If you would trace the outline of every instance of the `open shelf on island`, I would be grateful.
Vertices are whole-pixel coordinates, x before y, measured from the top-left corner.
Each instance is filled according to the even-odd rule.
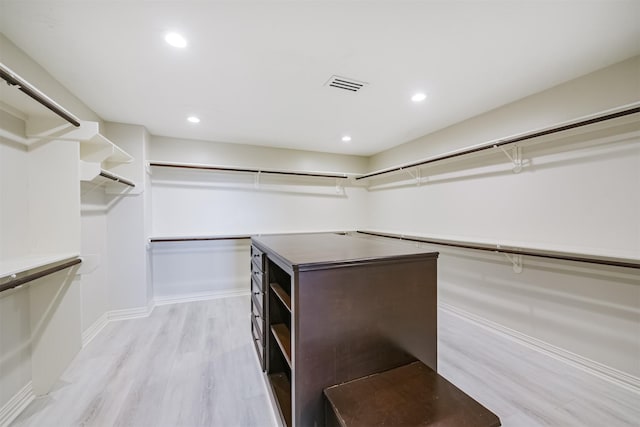
[[[287,326],[282,323],[271,325],[271,330],[276,341],[281,351],[283,356],[290,368],[292,367],[291,358],[291,343],[290,332]]]
[[[268,374],[269,383],[276,399],[280,413],[281,419],[284,419],[286,426],[292,426],[291,393],[291,386],[288,377],[283,373]]]
[[[289,294],[278,284],[280,283],[271,283],[270,285],[275,294],[281,302],[282,302],[289,312],[291,312],[291,298]]]

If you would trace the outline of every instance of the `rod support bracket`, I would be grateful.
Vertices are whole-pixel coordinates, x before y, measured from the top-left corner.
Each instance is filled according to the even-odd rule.
[[[511,262],[512,266],[514,272],[518,274],[522,273],[523,269],[523,256],[518,254],[513,254],[503,253],[506,258]]]
[[[494,146],[499,148],[513,164],[512,172],[517,173],[522,172],[523,165],[522,152],[522,148],[514,144],[511,148],[511,154],[502,146]]]
[[[409,176],[416,181],[416,186],[420,186],[423,182],[423,179],[421,175],[421,170],[419,167],[415,167],[415,174],[411,172],[411,169],[405,169]]]

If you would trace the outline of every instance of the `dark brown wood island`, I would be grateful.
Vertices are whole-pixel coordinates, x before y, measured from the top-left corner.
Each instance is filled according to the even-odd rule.
[[[419,360],[437,371],[437,253],[406,243],[400,244],[357,234],[342,234],[324,233],[252,237],[252,328],[257,350],[284,424],[291,426],[324,426],[323,388],[331,386],[404,365]]]

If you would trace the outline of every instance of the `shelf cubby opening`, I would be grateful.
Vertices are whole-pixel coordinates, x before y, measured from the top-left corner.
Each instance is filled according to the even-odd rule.
[[[281,419],[283,419],[286,426],[292,426],[291,382],[289,376],[283,373],[268,374],[269,383],[277,402],[278,409],[280,413]]]
[[[273,292],[288,311],[291,312],[291,298],[290,293],[284,290],[282,286],[278,283],[275,282],[270,284],[270,286]]]
[[[271,326],[271,331],[274,337],[280,351],[283,356],[285,361],[290,368],[292,367],[291,354],[291,337],[289,328],[283,323],[279,323]]]

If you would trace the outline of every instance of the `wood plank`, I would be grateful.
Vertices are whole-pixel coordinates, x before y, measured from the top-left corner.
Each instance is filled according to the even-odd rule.
[[[271,283],[270,286],[276,295],[285,306],[290,313],[291,311],[291,298],[289,294],[278,284],[280,283]]]
[[[291,358],[291,339],[290,332],[286,325],[282,323],[271,325],[271,330],[278,344],[287,363],[290,368],[292,367]]]
[[[269,383],[273,391],[277,401],[281,418],[286,426],[292,426],[291,386],[287,377],[284,373],[268,374]]]

